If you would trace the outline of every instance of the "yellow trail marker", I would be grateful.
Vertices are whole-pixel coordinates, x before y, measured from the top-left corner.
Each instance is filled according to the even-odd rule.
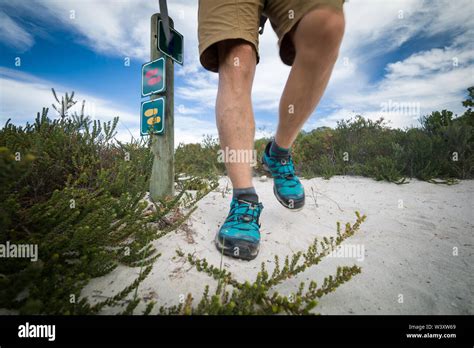
[[[155,123],[159,123],[161,120],[161,119],[158,115],[157,117],[153,117],[148,119],[147,122],[148,125],[151,125]]]
[[[146,117],[150,117],[158,114],[158,109],[156,108],[152,109],[150,109],[146,110],[144,114]]]

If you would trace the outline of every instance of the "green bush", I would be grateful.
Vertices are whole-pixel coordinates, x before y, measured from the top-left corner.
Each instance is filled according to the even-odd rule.
[[[203,140],[201,144],[179,144],[175,152],[175,172],[177,177],[182,174],[211,179],[215,179],[220,175],[225,174],[225,167],[224,163],[218,161],[218,156],[219,146],[218,141],[210,136],[206,136]]]
[[[433,112],[420,118],[420,128],[392,129],[383,118],[373,121],[359,115],[352,119],[339,121],[334,129],[327,127],[321,127],[308,132],[300,131],[293,145],[292,152],[297,173],[307,178],[319,176],[327,179],[335,175],[358,175],[398,183],[405,183],[407,178],[415,178],[426,181],[441,180],[436,182],[452,183],[457,179],[469,179],[474,177],[473,133],[474,117],[472,110],[474,94],[474,87],[469,87],[467,99],[461,103],[468,109],[458,118],[451,112],[446,110]],[[225,166],[217,161],[219,146],[217,139],[208,137],[200,144],[181,144],[176,151],[176,172],[194,176],[204,176],[212,178],[225,174]],[[254,169],[257,175],[266,174],[261,165],[261,158],[269,138],[262,138],[255,141],[254,147],[257,152],[257,165]]]
[[[0,263],[0,308],[14,309],[23,314],[68,314],[97,313],[105,306],[115,305],[135,289],[151,270],[149,266],[159,255],[149,242],[173,231],[187,216],[180,213],[184,203],[188,209],[203,195],[199,193],[196,199],[181,200],[188,187],[184,186],[181,195],[169,202],[157,202],[153,211],[143,214],[148,203],[143,200],[148,189],[152,162],[152,156],[148,145],[142,141],[135,141],[125,144],[113,140],[118,119],[107,122],[93,121],[81,114],[68,115],[68,109],[74,104],[73,95],[62,98],[61,105],[57,107],[59,117],[53,120],[48,117],[48,108],[38,114],[34,123],[23,127],[13,125],[8,121],[0,131],[0,185],[0,244],[37,245],[39,254],[36,262],[23,258],[4,258]],[[144,268],[137,279],[115,296],[92,306],[86,298],[80,298],[81,289],[93,278],[106,274],[119,264]],[[202,193],[210,188],[192,179],[192,185],[201,187]],[[172,219],[162,219],[168,214],[173,214]]]
[[[473,139],[473,122],[474,116],[471,110],[474,94],[474,87],[470,87],[468,98],[462,104],[468,108],[462,116],[456,117],[449,111],[434,112],[420,119],[421,128],[391,129],[382,118],[374,121],[358,116],[353,119],[339,121],[335,129],[322,127],[309,132],[301,132],[294,143],[293,152],[296,167],[306,177],[320,176],[328,178],[334,175],[359,175],[399,183],[403,183],[407,177],[430,181],[441,178],[446,183],[451,183],[456,179],[468,179],[474,177],[474,158],[472,149]]]
[[[307,178],[319,176],[327,179],[335,175],[358,175],[398,183],[404,183],[408,177],[428,181],[442,179],[436,182],[452,183],[457,179],[469,179],[474,177],[473,133],[474,115],[471,110],[474,96],[474,87],[470,87],[468,98],[462,104],[468,108],[463,115],[456,117],[449,111],[434,112],[421,118],[419,128],[392,129],[383,118],[373,121],[359,115],[352,119],[339,121],[334,129],[327,127],[321,127],[308,132],[301,131],[293,144],[292,153],[297,173]],[[209,137],[201,144],[192,144],[180,145],[176,152],[176,167],[178,173],[216,178],[225,174],[225,166],[217,161],[218,141]],[[257,165],[254,169],[259,176],[265,174],[261,164],[261,158],[269,138],[255,140],[255,148],[257,152]]]

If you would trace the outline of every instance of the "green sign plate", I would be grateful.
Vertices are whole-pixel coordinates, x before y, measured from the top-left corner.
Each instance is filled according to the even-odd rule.
[[[168,46],[166,43],[166,39],[163,27],[163,23],[161,19],[158,22],[158,48],[161,52],[183,66],[184,38],[182,34],[181,34],[173,28],[170,27],[170,32],[171,38]]]
[[[151,134],[150,132],[154,134],[164,134],[165,110],[165,97],[156,98],[158,99],[142,102],[141,107],[140,132],[142,136]]]
[[[165,59],[162,57],[158,59],[147,63],[142,65],[142,86],[141,93],[142,97],[148,96],[154,94],[164,92],[166,88],[166,79],[165,65],[166,67]]]

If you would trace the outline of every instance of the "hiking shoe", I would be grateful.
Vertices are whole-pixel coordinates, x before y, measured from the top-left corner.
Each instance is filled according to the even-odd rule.
[[[304,189],[299,179],[295,174],[294,166],[292,158],[290,154],[285,156],[274,156],[270,155],[270,150],[271,142],[269,142],[262,157],[262,167],[271,174],[274,179],[274,183],[273,190],[276,197],[281,204],[287,208],[294,211],[299,210],[304,206],[305,198]]]
[[[219,230],[215,238],[215,243],[218,250],[226,255],[236,258],[251,260],[257,256],[259,250],[260,240],[260,228],[259,217],[263,208],[263,204],[246,199],[248,195],[243,194],[237,198],[233,198],[230,207],[230,211],[224,223]]]

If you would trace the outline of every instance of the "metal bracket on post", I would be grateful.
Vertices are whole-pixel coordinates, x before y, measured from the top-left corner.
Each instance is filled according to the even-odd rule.
[[[170,24],[166,0],[159,0],[160,13],[163,21],[164,32],[166,40],[166,44],[168,45],[169,44],[171,39]]]
[[[162,57],[165,58],[166,87],[164,95],[165,97],[165,109],[166,121],[164,125],[164,133],[160,135],[155,134],[151,134],[151,150],[153,154],[153,162],[152,171],[150,179],[150,192],[151,198],[155,201],[168,197],[174,196],[174,63],[172,59],[164,55],[158,49],[158,22],[161,17],[157,12],[151,16],[151,40],[150,45],[151,55],[150,57],[152,61]],[[162,96],[163,95],[153,95],[149,98],[153,100]],[[173,21],[169,17],[170,25],[173,28]]]

